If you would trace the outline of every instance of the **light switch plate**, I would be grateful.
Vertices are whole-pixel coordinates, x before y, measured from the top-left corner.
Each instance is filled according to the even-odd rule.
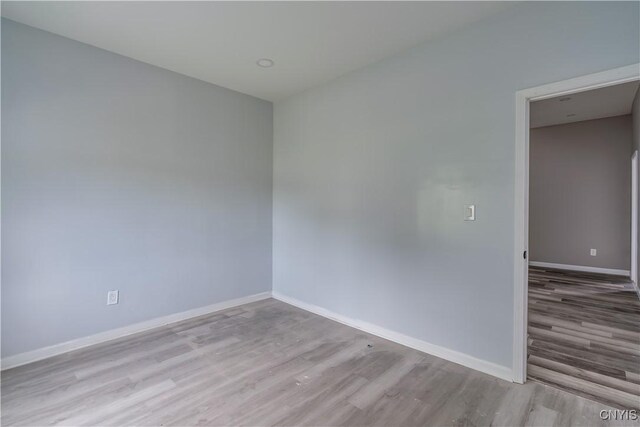
[[[117,290],[110,290],[112,291],[108,291],[107,305],[111,305],[118,304],[119,298],[119,291]]]
[[[590,255],[593,256],[597,256],[597,249],[592,249],[594,248],[590,249]]]
[[[464,216],[465,214],[464,220],[467,221],[475,221],[475,205],[471,204],[473,205],[465,205],[464,207],[465,211]]]

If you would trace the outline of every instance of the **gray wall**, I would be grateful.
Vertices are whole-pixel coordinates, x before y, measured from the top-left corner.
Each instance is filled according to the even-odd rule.
[[[514,227],[514,176],[515,94],[516,90],[639,62],[639,4],[635,2],[553,2],[519,4],[496,16],[275,104],[274,117],[274,290],[290,297],[508,367],[512,366]],[[463,204],[477,204],[477,221],[463,222]]]
[[[2,26],[2,351],[3,357],[141,321],[271,289],[272,104],[3,19]],[[109,289],[120,289],[121,304],[106,307],[106,296]]]
[[[632,139],[631,115],[531,129],[530,138],[529,247],[531,261],[535,261],[624,270],[630,270],[631,220],[631,168],[630,155]],[[597,256],[590,256],[590,248],[597,248]]]

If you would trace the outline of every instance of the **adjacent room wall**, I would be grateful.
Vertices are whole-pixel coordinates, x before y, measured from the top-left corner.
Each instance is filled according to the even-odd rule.
[[[632,123],[630,115],[621,116],[532,129],[530,133],[529,249],[531,261],[622,270],[630,271],[631,189],[631,168],[630,155],[632,140]],[[590,256],[591,247],[597,250],[597,256]]]
[[[514,262],[514,185],[515,91],[522,89],[639,62],[638,2],[531,2],[512,7],[501,14],[275,104],[274,117],[274,291],[350,318],[368,322],[511,369],[512,362]],[[464,204],[476,204],[476,222],[464,222]]]
[[[637,150],[640,151],[640,87],[636,93],[633,104],[632,109],[632,153]],[[639,233],[637,237],[640,241],[640,215],[638,215],[638,225],[637,229]],[[638,252],[638,265],[640,269],[640,249]],[[640,289],[636,282],[636,290],[640,293]],[[638,187],[640,190],[640,180],[638,183]],[[637,201],[640,205],[640,196]],[[639,181],[640,179],[640,173],[639,175]]]
[[[632,151],[640,150],[640,87],[636,92],[636,94],[633,103],[631,116],[632,116]]]
[[[3,357],[169,314],[271,290],[272,104],[267,102],[7,20],[2,20],[2,352]],[[106,306],[107,290],[120,289],[120,304]]]

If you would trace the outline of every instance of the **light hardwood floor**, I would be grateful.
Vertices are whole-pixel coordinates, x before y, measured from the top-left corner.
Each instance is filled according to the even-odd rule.
[[[190,320],[2,372],[2,425],[333,425],[423,426],[468,425],[542,426],[547,425],[638,425],[631,422],[614,423],[600,420],[599,410],[612,408],[536,382],[516,385],[373,336],[274,300],[270,299]]]
[[[529,274],[529,342],[528,377],[620,408],[640,408],[640,302],[631,282],[624,277],[531,267]]]

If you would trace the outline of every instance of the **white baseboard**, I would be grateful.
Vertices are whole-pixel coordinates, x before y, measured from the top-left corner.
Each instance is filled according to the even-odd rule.
[[[600,273],[605,274],[625,276],[630,276],[630,271],[628,270],[613,269],[594,267],[562,264],[543,262],[530,261],[528,265],[538,267],[559,269],[566,270],[586,272]]]
[[[3,358],[1,362],[1,371],[44,359],[89,346],[109,341],[169,324],[189,319],[245,304],[269,298],[272,296],[270,291],[226,301],[153,319],[123,327],[80,338]]]
[[[273,298],[305,310],[349,326],[400,344],[441,358],[496,377],[511,382],[513,381],[513,376],[511,368],[499,365],[456,351],[420,340],[403,334],[380,327],[371,323],[350,318],[336,313],[318,306],[300,301],[296,299],[281,294],[277,292],[273,292]]]

